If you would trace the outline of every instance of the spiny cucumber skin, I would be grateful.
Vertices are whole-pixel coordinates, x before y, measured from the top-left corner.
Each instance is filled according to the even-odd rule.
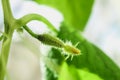
[[[52,36],[48,34],[40,34],[42,35],[38,35],[38,40],[42,42],[44,44],[49,45],[54,47],[61,48],[65,54],[73,56],[76,55],[80,55],[81,53],[81,51],[74,46],[70,45],[72,44],[67,44],[63,42],[59,39],[56,37]]]
[[[65,51],[73,55],[77,55],[81,54],[80,50],[73,46],[67,45],[65,45],[64,48]]]
[[[48,34],[40,34],[42,35],[38,35],[38,40],[42,42],[44,44],[56,47],[63,48],[64,46],[64,42],[63,42],[59,39]]]

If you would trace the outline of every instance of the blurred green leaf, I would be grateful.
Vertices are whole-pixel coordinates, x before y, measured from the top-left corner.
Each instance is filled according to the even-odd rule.
[[[90,15],[92,7],[94,0],[33,0],[40,4],[44,4],[48,6],[50,6],[57,9],[58,10],[63,14],[65,21],[66,24],[70,26],[74,26],[74,28],[75,28],[82,31],[84,29]]]
[[[77,43],[77,42],[81,42],[80,43],[77,47],[81,50],[82,54],[83,55],[75,56],[74,57],[72,61],[70,60],[72,59],[69,59],[66,61],[69,66],[71,66],[71,65],[78,69],[86,69],[91,73],[96,74],[102,78],[102,79],[107,80],[120,80],[120,69],[107,55],[94,45],[92,44],[84,38],[83,37],[83,36],[79,34],[81,33],[73,29],[71,29],[64,24],[61,27],[60,31],[58,35],[58,37],[65,41],[69,41],[68,40],[72,42],[73,44],[73,45]],[[60,60],[62,64],[63,61],[62,56],[57,57],[58,55],[62,55],[59,53],[61,52],[56,49],[51,50],[53,51],[52,56],[52,60],[54,57],[54,61],[56,59],[60,64]]]
[[[57,80],[57,76],[56,78],[55,75],[46,65],[46,79],[44,80]]]
[[[64,63],[61,68],[60,74],[58,80],[101,80],[103,79],[99,78],[100,77],[95,74],[88,72],[87,70],[77,69],[75,67],[71,66],[69,66],[65,63]]]

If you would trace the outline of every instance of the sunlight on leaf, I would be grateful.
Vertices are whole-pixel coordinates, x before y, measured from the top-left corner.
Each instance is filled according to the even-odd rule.
[[[95,74],[89,72],[83,69],[76,69],[75,67],[71,66],[69,66],[65,63],[64,62],[61,68],[60,75],[58,79],[59,80],[104,80],[102,79],[98,76]]]

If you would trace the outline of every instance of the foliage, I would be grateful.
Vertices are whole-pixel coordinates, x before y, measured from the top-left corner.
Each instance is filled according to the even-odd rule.
[[[70,58],[66,61],[69,66],[71,66],[71,65],[78,69],[85,69],[92,73],[99,75],[102,79],[107,80],[119,80],[120,78],[119,73],[120,75],[120,70],[112,60],[107,56],[106,56],[104,52],[103,52],[98,48],[94,45],[92,44],[84,38],[83,37],[83,36],[79,34],[79,31],[69,29],[69,27],[66,27],[64,23],[61,27],[61,29],[58,35],[59,38],[65,41],[68,40],[72,41],[74,45],[75,44],[78,42],[80,42],[80,43],[77,47],[81,50],[82,54],[83,55],[76,56],[75,55],[73,59],[72,62]],[[54,57],[54,60],[58,60],[54,62],[57,62],[55,63],[60,65],[64,62],[62,58],[63,57],[61,54],[61,58],[60,55],[59,54],[62,53],[58,51],[59,50],[54,49],[53,48],[52,53],[53,51],[52,56],[49,56],[53,59]],[[58,56],[57,58],[58,54],[59,56],[59,58]],[[59,53],[57,54],[55,53]],[[51,80],[50,78],[49,80]],[[63,33],[65,34],[62,34]]]
[[[35,0],[36,2],[40,4],[44,4],[48,6],[50,6],[60,11],[63,15],[65,20],[64,20],[67,25],[70,26],[71,26],[82,31],[84,28],[88,20],[90,13],[92,9],[92,7],[94,0],[85,0],[87,1],[83,0]]]
[[[64,18],[64,23],[66,24],[62,24],[60,31],[58,34],[58,37],[63,40],[66,41],[71,41],[73,44],[74,46],[77,42],[81,42],[80,43],[78,46],[82,53],[82,54],[83,55],[75,56],[72,61],[69,58],[67,61],[68,64],[71,65],[75,66],[75,67],[80,69],[84,68],[93,73],[98,75],[105,80],[119,80],[120,78],[119,73],[120,75],[120,70],[108,56],[106,56],[104,52],[103,52],[98,48],[88,41],[81,35],[79,33],[76,29],[80,28],[78,29],[81,31],[85,28],[85,24],[86,24],[90,14],[91,10],[92,10],[93,0],[86,1],[84,0],[74,0],[70,1],[66,0],[49,0],[51,1],[45,0],[35,0],[36,2],[40,4],[44,4],[48,6],[50,6],[57,9],[58,10],[62,13],[65,19]],[[56,57],[59,55],[55,53],[59,53],[60,55],[60,52],[56,51],[53,50],[53,54],[51,54],[55,57],[53,58],[57,58],[54,60],[61,60],[61,58],[60,57]],[[64,62],[62,59],[61,63]],[[63,77],[64,75],[63,73],[63,75],[61,74]],[[76,77],[78,76],[73,75]],[[56,64],[58,64],[57,62]],[[92,80],[92,78],[90,79]],[[75,80],[74,78],[73,80]],[[96,78],[95,80],[97,80]],[[66,69],[67,71],[67,68]]]
[[[93,74],[89,72],[86,70],[82,69],[78,69],[72,66],[69,66],[66,64],[64,62],[61,68],[61,71],[59,77],[59,79],[57,80],[67,80],[65,79],[72,80],[102,80],[104,79],[100,79],[96,74]]]

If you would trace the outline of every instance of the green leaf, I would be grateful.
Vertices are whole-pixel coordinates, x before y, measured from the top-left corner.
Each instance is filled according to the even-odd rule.
[[[100,77],[95,74],[91,73],[86,70],[82,69],[76,69],[75,67],[71,66],[69,66],[65,63],[64,63],[61,68],[60,74],[58,80],[104,80],[100,78],[98,78]]]
[[[48,68],[46,66],[46,79],[44,80],[57,80],[57,77],[55,77],[54,73]]]
[[[78,69],[86,69],[90,72],[96,74],[102,78],[102,79],[107,80],[120,80],[120,69],[107,55],[94,45],[88,41],[81,35],[79,34],[81,33],[73,29],[71,29],[64,24],[61,27],[60,31],[58,35],[59,38],[65,41],[70,41],[74,44],[73,45],[77,43],[77,42],[81,42],[80,43],[77,47],[81,50],[82,54],[83,55],[76,56],[75,55],[73,59],[72,62],[70,58],[66,61],[69,66],[71,66],[71,65]],[[63,57],[60,52],[56,49],[51,50],[53,51],[52,56],[52,60],[54,57],[54,61],[55,59],[60,63],[62,63],[63,61]],[[59,56],[59,57],[56,56],[60,55]],[[60,65],[62,64],[58,64]]]
[[[75,28],[82,31],[84,29],[90,15],[92,7],[94,0],[33,0],[40,4],[44,4],[48,6],[50,6],[57,9],[58,10],[63,14],[65,21],[66,24],[70,26],[74,26],[74,28]]]

